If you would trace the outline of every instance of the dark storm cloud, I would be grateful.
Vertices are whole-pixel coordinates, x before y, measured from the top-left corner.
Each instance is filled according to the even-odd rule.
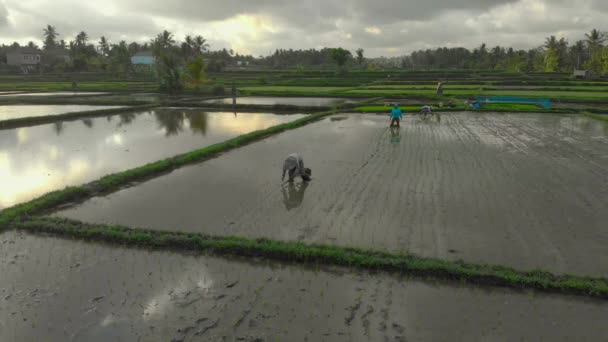
[[[593,28],[608,31],[608,0],[302,0],[296,1],[274,0],[105,0],[101,2],[86,2],[78,0],[0,0],[0,43],[14,40],[41,39],[42,28],[47,24],[55,25],[64,39],[71,39],[77,32],[84,30],[95,40],[102,34],[114,41],[121,39],[141,41],[149,39],[165,28],[173,32],[178,40],[187,34],[203,34],[215,48],[233,48],[242,53],[267,54],[278,48],[312,48],[340,46],[353,50],[361,46],[372,55],[398,55],[418,49],[442,46],[464,46],[470,48],[482,43],[527,48],[540,45],[548,35],[562,36],[572,41],[583,38],[585,33]],[[7,24],[7,10],[12,14]]]
[[[135,0],[128,3],[132,9],[167,17],[187,18],[191,20],[206,20],[210,21],[223,20],[241,14],[272,14],[296,24],[308,25],[314,30],[319,19],[331,20],[332,19],[359,18],[362,24],[385,24],[403,20],[418,20],[432,18],[451,10],[460,10],[483,11],[498,5],[515,2],[518,0],[453,0],[449,1],[439,0],[412,1],[394,0],[314,0],[298,1],[264,0],[253,1],[231,0],[218,1],[212,0],[193,1],[189,0],[174,0],[170,2],[157,0]]]

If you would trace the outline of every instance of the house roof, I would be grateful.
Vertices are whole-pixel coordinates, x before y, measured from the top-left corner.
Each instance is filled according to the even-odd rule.
[[[135,57],[153,57],[154,55],[152,51],[140,51],[133,55]]]
[[[26,47],[21,47],[13,51],[9,52],[9,54],[16,54],[14,53],[21,54],[39,54],[42,52],[38,49]]]

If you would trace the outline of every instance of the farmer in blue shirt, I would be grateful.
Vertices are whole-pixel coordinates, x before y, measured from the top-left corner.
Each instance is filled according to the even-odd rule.
[[[395,127],[400,127],[400,120],[402,119],[403,115],[402,111],[399,107],[397,103],[395,103],[391,113],[391,122],[390,127],[392,127],[397,126]]]

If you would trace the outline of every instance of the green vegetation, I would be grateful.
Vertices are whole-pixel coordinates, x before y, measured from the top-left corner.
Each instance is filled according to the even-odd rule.
[[[529,104],[507,103],[487,103],[482,105],[482,109],[487,111],[492,110],[502,110],[523,111],[541,111],[546,110],[541,106],[533,104]]]
[[[545,112],[543,111],[557,112],[561,113],[566,111],[566,109],[557,109],[547,110],[540,106],[533,104],[503,103],[487,103],[480,109],[474,111],[501,111],[524,112]],[[355,110],[359,112],[380,113],[384,112],[389,113],[392,107],[380,105],[373,105],[369,106],[365,106],[357,107]],[[433,110],[438,112],[453,111],[474,110],[466,105],[460,105],[453,107],[441,107],[433,105]],[[420,112],[422,105],[406,105],[399,107],[405,112]]]
[[[587,111],[583,111],[582,114],[588,117],[590,117],[597,120],[608,122],[608,114],[600,114],[592,113]]]
[[[413,96],[433,99],[437,98],[435,94],[435,90],[431,88],[425,88],[421,89],[413,87],[409,88],[393,87],[386,88],[368,87],[330,87],[296,86],[263,86],[261,87],[245,87],[240,89],[243,93],[253,95],[271,95],[294,96],[318,96],[322,94],[326,96],[360,97],[361,96]],[[514,96],[538,98],[547,98],[553,100],[566,100],[594,102],[595,101],[608,101],[608,92],[600,91],[586,91],[581,89],[576,91],[544,90],[487,90],[476,87],[472,87],[469,89],[446,89],[444,93],[447,96],[458,96],[463,98],[477,96]]]
[[[599,298],[608,298],[608,279],[567,275],[557,275],[542,271],[525,272],[506,267],[424,258],[407,254],[398,254],[354,248],[308,244],[260,239],[255,240],[235,237],[216,237],[195,233],[186,233],[133,229],[120,226],[95,225],[59,218],[33,218],[11,224],[12,228],[38,233],[47,233],[74,238],[140,247],[179,250],[190,250],[221,255],[230,255],[242,257],[262,257],[268,259],[296,263],[309,263],[342,266],[370,270],[379,270],[419,276],[461,281],[473,284],[498,286],[581,295]]]

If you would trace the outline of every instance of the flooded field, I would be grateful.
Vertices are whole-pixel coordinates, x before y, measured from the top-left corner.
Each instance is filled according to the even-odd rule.
[[[304,116],[300,114],[289,115],[207,112],[192,110],[157,109],[152,111],[126,113],[72,121],[61,121],[51,124],[0,131],[0,209],[29,200],[50,191],[61,189],[68,185],[77,185],[97,179],[107,174],[135,167],[220,142],[239,135],[300,118]]]
[[[236,102],[237,104],[250,105],[283,105],[306,106],[332,106],[344,103],[350,103],[354,101],[350,99],[340,98],[314,97],[262,97],[252,96],[250,97],[239,97]],[[233,104],[233,98],[225,98],[223,99],[207,100],[202,103],[210,103]]]
[[[512,266],[521,269],[542,269],[560,273],[604,275],[608,273],[608,232],[605,228],[608,216],[608,127],[605,123],[580,116],[536,114],[494,114],[455,113],[443,115],[442,122],[423,122],[417,117],[407,116],[401,130],[388,130],[385,116],[365,115],[336,116],[227,153],[218,158],[186,168],[102,198],[96,198],[57,214],[90,222],[118,223],[130,226],[313,242],[410,252],[423,256]],[[283,158],[291,152],[300,152],[313,172],[313,181],[307,184],[282,185],[280,180]]]
[[[119,248],[68,240],[5,232],[0,237],[0,341],[256,341],[367,341],[598,341],[605,337],[604,328],[608,307],[604,302],[575,297],[539,294],[534,292],[518,292],[497,288],[481,288],[420,280],[384,274],[350,273],[343,269],[299,267],[253,260],[227,260],[213,257]]]
[[[0,105],[0,121],[5,120],[33,117],[49,116],[63,114],[72,112],[76,112],[98,110],[122,107],[110,105],[105,106],[83,105],[78,105]]]

